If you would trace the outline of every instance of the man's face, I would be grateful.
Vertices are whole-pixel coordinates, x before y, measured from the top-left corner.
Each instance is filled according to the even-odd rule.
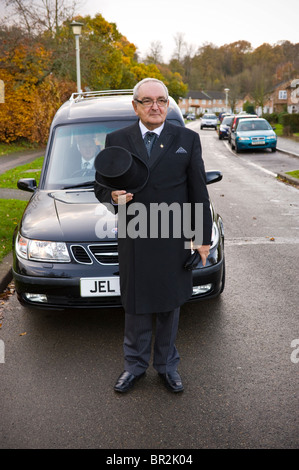
[[[139,102],[133,101],[133,105],[135,112],[138,116],[143,124],[150,130],[152,130],[162,125],[166,118],[167,114],[167,110],[169,103],[166,96],[165,91],[163,87],[160,83],[152,82],[148,82],[140,86],[138,100],[143,101],[147,99],[155,100],[153,105],[148,107]],[[166,106],[158,106],[156,100],[163,99],[167,100]]]
[[[96,150],[96,146],[94,140],[92,136],[81,136],[81,138],[79,138],[78,145],[81,154],[85,160],[91,160],[95,155]]]

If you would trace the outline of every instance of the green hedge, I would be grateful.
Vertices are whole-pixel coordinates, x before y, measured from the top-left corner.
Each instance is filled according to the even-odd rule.
[[[282,123],[285,129],[287,128],[291,134],[299,132],[299,114],[283,114],[281,118]]]
[[[272,114],[267,113],[263,114],[263,117],[271,124],[282,124],[283,128],[283,131],[284,135],[291,135],[294,133],[298,133],[299,131],[299,114],[291,114],[283,112],[279,113],[270,113]]]

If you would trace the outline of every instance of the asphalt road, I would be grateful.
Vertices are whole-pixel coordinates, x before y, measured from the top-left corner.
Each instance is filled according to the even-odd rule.
[[[1,400],[0,449],[17,449],[92,449],[166,449],[295,449],[299,446],[298,424],[299,330],[298,316],[299,193],[297,189],[276,180],[271,173],[275,171],[268,159],[282,159],[288,167],[291,163],[286,156],[266,152],[242,155],[233,154],[223,141],[219,141],[214,130],[200,130],[206,169],[220,169],[224,176],[222,181],[208,188],[217,210],[224,220],[227,275],[226,288],[219,299],[183,306],[177,344],[181,356],[180,370],[185,386],[184,393],[176,395],[167,391],[152,368],[130,393],[123,395],[114,394],[113,385],[123,367],[122,358],[123,310],[59,312],[29,311],[20,306],[14,294],[2,307],[2,326],[0,336],[4,361],[0,365],[0,394]],[[197,123],[192,123],[193,128],[198,129]]]

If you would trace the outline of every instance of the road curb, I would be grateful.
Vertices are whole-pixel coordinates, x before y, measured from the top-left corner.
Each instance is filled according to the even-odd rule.
[[[299,154],[297,154],[293,152],[279,148],[277,146],[277,150],[280,151],[280,152],[296,158],[299,158]]]
[[[280,178],[284,180],[297,186],[299,186],[299,179],[297,178],[295,178],[287,174],[282,172],[278,172],[277,175]]]

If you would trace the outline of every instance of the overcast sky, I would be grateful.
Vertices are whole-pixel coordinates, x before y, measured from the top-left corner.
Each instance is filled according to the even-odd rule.
[[[151,42],[159,40],[162,44],[162,54],[165,61],[169,60],[175,48],[174,36],[178,33],[183,33],[185,41],[196,48],[206,42],[211,42],[218,46],[241,40],[248,40],[254,48],[266,42],[274,44],[281,40],[288,40],[293,43],[299,43],[299,0],[249,0],[243,1],[205,0],[80,0],[83,6],[79,8],[79,12],[82,16],[89,15],[93,16],[99,12],[107,21],[116,23],[119,31],[138,47],[142,59],[149,50]]]

